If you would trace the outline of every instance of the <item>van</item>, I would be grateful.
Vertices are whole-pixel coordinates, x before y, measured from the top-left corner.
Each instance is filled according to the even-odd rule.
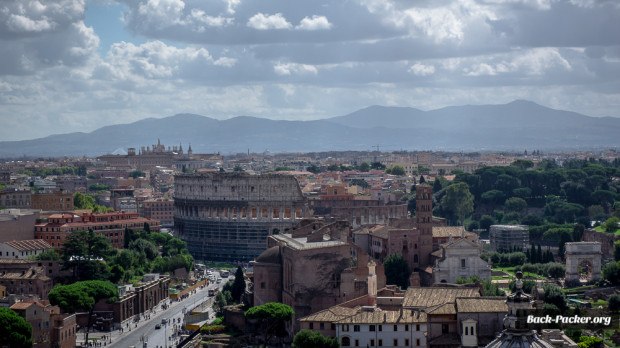
[[[168,322],[166,318],[163,318],[161,322],[161,323],[165,325],[166,323],[167,325],[167,321]]]

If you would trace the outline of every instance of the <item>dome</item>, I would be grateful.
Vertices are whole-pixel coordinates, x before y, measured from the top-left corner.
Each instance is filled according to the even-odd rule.
[[[275,246],[270,248],[269,248],[260,254],[255,260],[257,262],[261,263],[265,263],[280,264],[281,262],[281,255],[279,246]]]

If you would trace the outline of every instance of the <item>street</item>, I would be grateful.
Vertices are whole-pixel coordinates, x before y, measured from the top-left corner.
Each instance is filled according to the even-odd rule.
[[[174,332],[183,325],[184,310],[189,311],[208,299],[208,289],[222,289],[225,283],[224,281],[219,284],[212,283],[202,289],[197,289],[195,293],[180,301],[173,301],[166,310],[162,310],[160,304],[156,309],[155,313],[150,313],[150,319],[145,320],[141,316],[141,320],[137,323],[124,324],[123,332],[116,330],[112,332],[101,332],[91,333],[88,337],[95,338],[99,338],[102,347],[106,341],[106,347],[114,347],[125,348],[133,346],[137,348],[144,347],[152,348],[163,347],[173,347],[181,340],[178,335],[170,339]],[[161,325],[160,329],[155,328],[157,324]],[[166,324],[161,323],[166,318]],[[105,341],[101,338],[106,335]],[[81,339],[83,339],[82,333],[80,333]],[[212,315],[211,308],[209,310]],[[146,341],[146,345],[142,344]]]

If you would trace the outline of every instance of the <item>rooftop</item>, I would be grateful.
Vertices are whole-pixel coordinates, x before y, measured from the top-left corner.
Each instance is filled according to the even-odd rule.
[[[53,247],[48,243],[41,239],[34,239],[30,240],[11,241],[2,243],[7,245],[19,251],[30,251],[46,249],[50,249]]]
[[[456,307],[459,313],[478,313],[501,312],[508,312],[508,307],[506,303],[506,299],[504,297],[495,299],[485,298],[456,298]]]
[[[411,287],[406,291],[403,303],[403,307],[408,308],[421,308],[421,309],[438,306],[448,303],[455,303],[457,297],[460,298],[475,298],[480,297],[478,288],[454,287],[427,287],[423,288],[419,287]]]

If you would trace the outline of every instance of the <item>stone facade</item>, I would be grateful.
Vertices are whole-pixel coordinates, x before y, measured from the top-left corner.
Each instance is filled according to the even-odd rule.
[[[36,300],[27,300],[29,301],[18,302],[9,307],[31,324],[32,330],[33,348],[71,348],[76,346],[77,327],[75,314],[61,314],[59,307],[50,305]]]
[[[142,216],[146,218],[160,221],[161,225],[166,226],[172,226],[174,222],[174,201],[170,199],[159,198],[157,199],[148,199],[143,201],[138,204],[138,213]]]
[[[174,230],[188,245],[188,249],[195,259],[200,260],[218,261],[251,260],[266,249],[268,235],[286,232],[308,214],[307,203],[294,176],[273,174],[263,175],[251,175],[243,173],[203,173],[201,174],[183,174],[175,176],[174,217]]]
[[[46,211],[70,211],[74,210],[73,194],[65,192],[59,191],[60,192],[44,193],[39,193],[31,195],[31,203],[32,209],[38,209]]]
[[[614,259],[614,242],[620,240],[620,235],[610,233],[606,233],[598,232],[592,229],[588,229],[583,233],[582,241],[587,242],[599,242],[601,245],[602,259]]]
[[[434,283],[456,283],[456,280],[461,277],[466,278],[472,276],[477,276],[483,279],[491,279],[491,268],[489,264],[480,258],[480,255],[482,250],[481,246],[464,238],[460,238],[441,246],[441,258],[437,259],[433,271]]]
[[[4,242],[18,240],[27,240],[34,239],[34,228],[36,221],[39,217],[39,213],[40,212],[28,209],[5,209],[0,211],[0,242]]]
[[[271,301],[282,302],[293,307],[297,316],[304,316],[368,293],[368,279],[370,273],[376,274],[373,283],[380,287],[385,286],[385,277],[383,267],[379,265],[374,273],[368,265],[369,257],[350,241],[350,226],[344,221],[324,225],[309,223],[287,234],[269,236],[269,248],[258,257],[254,263],[254,305],[258,305]]]
[[[0,192],[0,208],[8,208],[29,209],[31,206],[31,198],[32,194],[29,189],[6,188]]]
[[[580,281],[580,271],[588,272],[591,280],[595,280],[600,279],[601,265],[601,243],[597,242],[574,242],[565,244],[566,273],[565,277],[566,281]]]
[[[46,275],[46,268],[32,265],[34,264],[30,262],[14,262],[24,260],[10,260],[10,263],[0,263],[1,267],[0,274],[0,285],[6,286],[7,294],[26,295],[30,294],[35,295],[42,299],[47,299],[47,296],[53,285],[52,278]]]

